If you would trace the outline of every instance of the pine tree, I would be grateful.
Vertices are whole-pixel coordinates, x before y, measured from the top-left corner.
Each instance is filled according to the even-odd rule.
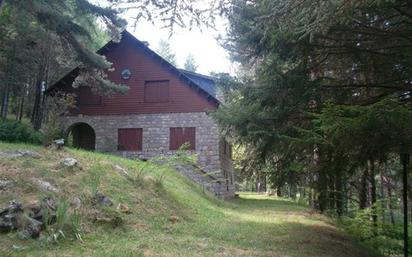
[[[198,67],[198,64],[197,66],[196,61],[193,55],[194,54],[189,53],[187,57],[186,58],[184,65],[184,69],[192,72],[196,72],[196,71]]]
[[[165,40],[161,39],[158,46],[157,53],[161,56],[167,61],[173,65],[176,66],[176,58],[174,53],[169,42]]]

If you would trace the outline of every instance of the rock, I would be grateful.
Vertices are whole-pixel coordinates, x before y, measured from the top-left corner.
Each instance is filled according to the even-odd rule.
[[[16,245],[13,244],[12,247],[13,250],[17,251],[21,251],[27,248],[22,246]]]
[[[57,150],[61,150],[63,148],[65,141],[64,139],[58,139],[53,141],[53,145],[55,146]]]
[[[81,206],[81,202],[80,198],[76,197],[73,197],[70,202],[70,206],[74,209],[79,209]]]
[[[118,165],[114,165],[114,168],[122,175],[128,177],[129,175],[128,171],[120,166]]]
[[[126,204],[121,204],[121,203],[117,206],[117,210],[118,210],[123,213],[130,214],[131,212],[129,208]]]
[[[27,239],[28,238],[37,238],[39,237],[43,227],[43,223],[39,221],[29,217],[25,216],[25,225],[24,229],[21,233],[22,237]]]
[[[14,216],[10,214],[5,214],[7,215],[2,216],[0,222],[0,233],[7,233],[12,231],[13,230],[17,229],[17,218]]]
[[[43,200],[43,202],[48,209],[52,211],[56,211],[57,209],[57,205],[54,199],[50,197],[45,197]]]
[[[38,153],[33,151],[27,150],[19,150],[16,152],[18,152],[24,157],[39,158],[41,158],[41,155]]]
[[[50,182],[39,179],[35,179],[34,181],[38,186],[41,190],[48,191],[50,191],[56,193],[60,192],[60,191],[57,187],[53,186]]]
[[[0,179],[0,191],[4,191],[11,187],[12,186],[12,182],[10,180],[4,179]]]
[[[180,221],[180,218],[177,216],[173,215],[169,217],[169,221],[173,223],[176,223]]]
[[[0,212],[0,232],[3,233],[7,233],[20,227],[20,221],[23,214],[23,211],[22,204],[18,202],[15,200],[9,202],[9,206],[5,209]]]
[[[43,221],[44,211],[47,207],[43,206],[45,205],[43,204],[36,200],[37,201],[33,201],[25,206],[24,209],[25,213],[30,217],[41,222]]]
[[[44,224],[46,217],[47,219],[48,224],[54,224],[56,221],[56,204],[53,198],[49,197],[45,197],[41,203],[38,202],[40,201],[35,201],[31,203],[28,204],[24,209],[26,214],[31,218]]]
[[[66,167],[71,168],[77,165],[78,163],[78,161],[76,159],[69,157],[67,158],[66,158],[63,160],[62,160],[61,164]]]
[[[94,197],[95,202],[101,205],[109,206],[113,206],[113,202],[106,196],[104,195],[99,191],[97,191]]]
[[[39,158],[42,156],[38,153],[33,151],[27,150],[15,150],[17,151],[12,151],[0,152],[0,157],[12,158],[27,157],[35,158]]]

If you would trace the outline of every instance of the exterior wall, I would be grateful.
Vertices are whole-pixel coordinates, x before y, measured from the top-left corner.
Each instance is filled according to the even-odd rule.
[[[115,83],[129,86],[129,91],[125,95],[117,94],[102,97],[98,104],[92,105],[94,97],[82,95],[85,99],[72,111],[70,116],[65,117],[66,128],[80,122],[86,123],[92,127],[96,136],[96,144],[95,148],[97,151],[110,152],[131,158],[147,159],[161,155],[173,155],[176,151],[169,150],[169,143],[170,127],[196,127],[196,149],[192,152],[198,154],[198,167],[194,169],[187,167],[182,167],[181,172],[193,180],[201,184],[209,183],[208,189],[223,198],[234,197],[234,190],[226,185],[226,174],[232,174],[231,159],[226,156],[222,156],[220,152],[219,133],[217,125],[205,112],[218,109],[218,101],[211,96],[197,87],[181,73],[129,34],[124,32],[120,43],[110,43],[100,51],[113,65],[113,71],[107,71],[107,79]],[[142,151],[118,151],[118,128],[143,128],[143,138]],[[144,90],[146,81],[169,81],[169,102],[149,103],[144,101]],[[75,89],[71,86],[78,73],[78,68],[61,80],[53,90],[61,90],[71,93],[79,94],[80,89]],[[129,69],[132,73],[130,79],[124,81],[121,77],[121,72],[125,69]],[[212,176],[204,176],[211,172]]]
[[[233,176],[230,155],[223,156],[219,136],[217,124],[205,113],[181,113],[134,115],[110,116],[88,116],[82,115],[65,117],[65,123],[67,128],[77,123],[86,123],[94,129],[96,137],[96,151],[111,152],[126,157],[131,158],[148,159],[157,156],[166,156],[174,154],[176,151],[169,150],[169,127],[196,127],[196,149],[192,152],[198,154],[198,164],[200,168],[180,167],[182,173],[222,198],[230,198],[234,196],[234,189],[233,184],[226,186],[225,172]],[[118,128],[143,128],[143,147],[142,151],[131,152],[129,151],[117,151]],[[205,173],[214,174],[211,176],[205,176]]]
[[[128,86],[129,90],[124,95],[116,93],[110,96],[103,96],[100,105],[79,105],[72,112],[73,114],[96,115],[113,115],[136,114],[175,113],[202,112],[209,110],[215,110],[217,106],[216,102],[210,101],[207,95],[190,85],[180,77],[177,70],[173,71],[168,64],[161,60],[151,56],[145,46],[140,45],[124,33],[123,38],[119,44],[112,44],[105,55],[108,61],[113,62],[113,71],[107,71],[107,79],[117,84],[122,84]],[[144,87],[146,81],[162,81],[169,80],[169,102],[149,103],[144,101]],[[71,85],[74,78],[61,82],[63,91],[79,94],[79,89],[73,89]],[[125,69],[131,70],[131,77],[127,80],[121,79],[121,72]]]

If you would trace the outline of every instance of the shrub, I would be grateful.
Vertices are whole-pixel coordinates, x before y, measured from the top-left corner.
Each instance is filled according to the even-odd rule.
[[[47,106],[46,108],[48,111],[45,117],[44,123],[42,129],[44,135],[43,140],[44,145],[51,145],[54,139],[64,138],[65,134],[64,133],[64,126],[63,122],[62,117],[69,110],[75,106],[75,99],[73,94],[60,93],[56,93],[56,94],[49,98],[47,102]]]
[[[75,239],[81,242],[83,242],[83,240],[81,234],[81,216],[80,211],[79,211],[75,209],[72,213],[71,218],[72,232]]]
[[[13,142],[13,143],[18,142],[36,144],[42,144],[43,135],[39,132],[34,130],[32,127],[27,124],[16,121],[8,120],[2,120],[0,123],[0,141]]]

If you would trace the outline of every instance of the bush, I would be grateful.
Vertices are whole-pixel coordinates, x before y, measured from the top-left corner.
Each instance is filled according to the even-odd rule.
[[[2,120],[0,123],[0,140],[10,142],[18,142],[36,144],[42,144],[43,135],[39,132],[35,131],[32,127],[27,124],[15,121],[9,120]]]

